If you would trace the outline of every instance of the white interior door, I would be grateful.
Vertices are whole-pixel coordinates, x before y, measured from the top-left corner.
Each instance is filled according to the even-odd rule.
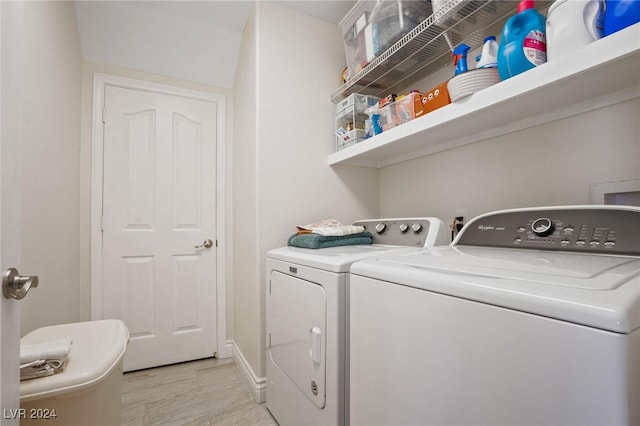
[[[21,209],[20,180],[21,170],[19,166],[22,116],[20,81],[18,77],[22,71],[21,66],[22,6],[21,2],[0,2],[0,161],[0,271],[19,266],[20,256],[20,215]],[[0,406],[2,410],[0,425],[18,425],[20,416],[19,407],[19,358],[20,336],[20,310],[18,301],[5,298],[0,290]]]
[[[129,328],[131,339],[125,359],[125,371],[214,356],[216,350],[216,163],[217,103],[169,94],[105,85],[102,243],[103,317],[122,319]],[[210,239],[212,244],[202,244]]]

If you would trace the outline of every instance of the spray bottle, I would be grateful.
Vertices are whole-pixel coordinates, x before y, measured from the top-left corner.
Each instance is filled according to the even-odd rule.
[[[460,44],[454,49],[453,54],[454,61],[453,63],[455,67],[455,74],[453,75],[458,75],[468,71],[467,60],[467,54],[470,49],[470,47],[465,44]]]

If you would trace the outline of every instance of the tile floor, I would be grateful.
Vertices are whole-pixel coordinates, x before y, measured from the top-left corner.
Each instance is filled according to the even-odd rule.
[[[121,425],[152,425],[156,426],[181,425],[205,426],[212,425],[277,425],[264,404],[257,404],[232,360],[211,358],[197,361],[132,372],[124,374],[121,417]]]

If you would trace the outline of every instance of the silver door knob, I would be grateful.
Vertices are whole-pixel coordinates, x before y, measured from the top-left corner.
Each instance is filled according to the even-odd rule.
[[[26,296],[30,289],[38,286],[38,276],[21,276],[16,268],[10,268],[2,272],[2,285],[3,293],[5,298],[18,300],[22,299]]]
[[[207,239],[200,245],[194,247],[197,248],[210,248],[213,246],[213,242],[211,239]]]

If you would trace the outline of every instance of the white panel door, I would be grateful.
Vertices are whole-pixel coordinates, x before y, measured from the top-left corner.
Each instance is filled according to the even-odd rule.
[[[216,351],[216,207],[216,103],[208,101],[161,93],[137,90],[107,85],[105,89],[103,206],[103,317],[122,319],[129,328],[131,339],[125,359],[125,370],[128,371],[213,356]],[[203,247],[204,240],[211,240],[213,246]]]
[[[19,267],[21,246],[20,241],[21,186],[20,149],[22,141],[22,111],[20,75],[24,72],[21,59],[22,52],[21,45],[23,38],[23,6],[21,2],[0,2],[0,9],[0,109],[0,271],[4,271],[10,267]],[[18,300],[6,299],[0,291],[0,406],[2,410],[0,425],[18,425],[22,414],[19,410],[19,388],[20,306]]]

